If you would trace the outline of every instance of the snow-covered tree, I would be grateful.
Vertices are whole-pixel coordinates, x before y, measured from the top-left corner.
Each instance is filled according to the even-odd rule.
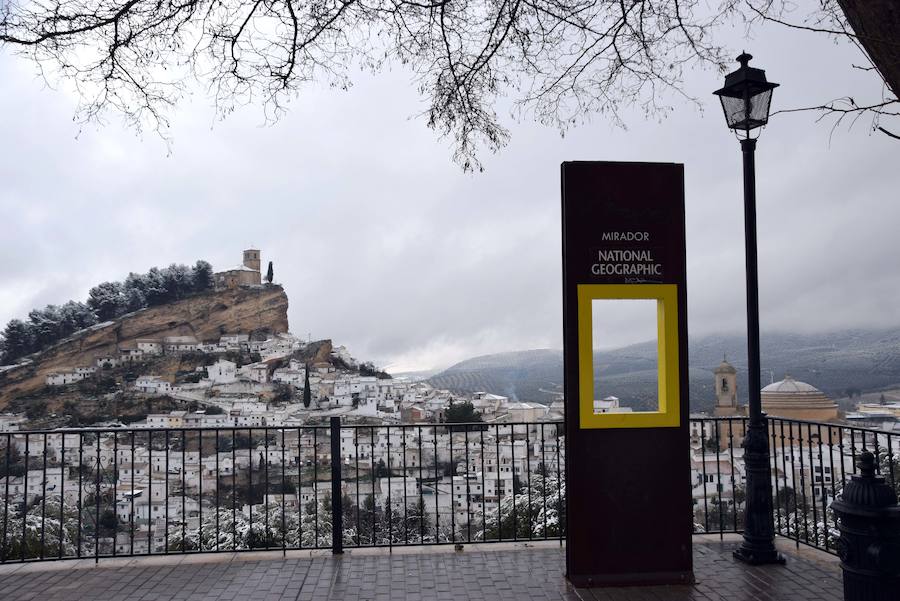
[[[529,483],[513,495],[504,496],[498,505],[487,510],[483,540],[522,538],[554,538],[564,535],[566,529],[565,506],[565,480],[556,474],[546,475],[532,474]]]
[[[143,276],[144,288],[143,292],[149,306],[156,306],[168,302],[167,293],[164,283],[161,271],[157,268],[153,267]]]
[[[169,300],[178,300],[188,295],[193,290],[193,279],[191,269],[184,265],[180,264],[172,264],[161,271],[164,286]]]
[[[54,305],[48,305],[43,309],[35,309],[29,312],[29,321],[35,344],[37,348],[41,349],[49,346],[62,337],[61,326],[62,316],[58,307]]]
[[[134,312],[146,307],[147,303],[146,298],[140,289],[134,288],[127,288],[125,294],[125,311],[128,313]]]
[[[30,311],[28,322],[18,319],[11,320],[0,334],[0,364],[10,364],[31,353],[45,349],[73,333],[102,321],[110,320],[145,307],[163,304],[182,298],[192,293],[214,288],[213,268],[207,261],[199,260],[193,268],[174,264],[162,270],[154,267],[145,274],[129,273],[124,282],[105,282],[91,288],[87,302],[69,301],[60,306],[48,305],[44,308]]]
[[[105,321],[113,319],[123,314],[125,307],[125,303],[124,286],[118,282],[104,282],[95,287],[90,290],[87,304],[93,311],[99,321]]]
[[[312,500],[305,505],[301,521],[301,546],[312,548],[326,548],[331,547],[332,543],[333,515],[330,495],[323,495],[319,501]]]
[[[198,550],[211,551],[219,551],[291,547],[296,549],[299,538],[298,517],[296,512],[285,511],[282,502],[255,505],[235,510],[223,506],[213,512],[205,512],[199,528],[186,528],[179,522],[170,522],[168,528],[168,550],[173,551],[194,551]]]
[[[67,336],[72,333],[93,325],[97,322],[96,317],[90,307],[84,303],[76,301],[68,301],[59,308],[61,320],[60,325],[63,336]]]
[[[70,557],[77,554],[78,531],[78,512],[76,506],[66,502],[61,508],[59,498],[47,498],[45,503],[38,501],[29,507],[24,516],[24,524],[20,505],[10,502],[7,512],[0,512],[0,532],[6,532],[6,540],[0,540],[0,561],[43,557]],[[92,541],[87,537],[82,537],[82,554],[89,554],[92,550]],[[5,505],[5,500],[0,496],[0,506]]]
[[[32,352],[34,348],[34,340],[31,328],[23,321],[19,319],[13,319],[8,323],[0,336],[0,363],[5,364],[11,364],[20,358]]]
[[[205,260],[198,260],[192,270],[193,289],[198,292],[202,292],[214,288],[215,283],[212,265]]]
[[[840,533],[837,528],[835,516],[829,503],[823,513],[820,507],[814,512],[810,505],[800,505],[790,510],[777,509],[774,516],[776,532],[782,536],[799,540],[813,546],[825,548],[827,543],[828,548],[836,549]]]
[[[324,495],[318,504],[311,500],[301,510],[287,508],[280,501],[248,506],[235,510],[221,506],[217,511],[205,512],[199,528],[186,527],[179,521],[171,521],[168,526],[168,549],[172,551],[257,549],[272,548],[330,548],[332,544],[333,515],[330,495]],[[344,530],[344,542],[349,545],[355,544],[356,531],[351,527]]]

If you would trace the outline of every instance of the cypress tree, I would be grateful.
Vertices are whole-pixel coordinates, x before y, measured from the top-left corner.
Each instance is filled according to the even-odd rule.
[[[309,364],[307,364],[305,370],[305,379],[303,393],[303,401],[304,407],[309,408],[311,403],[311,395],[309,379]]]
[[[274,274],[273,269],[273,265],[272,261],[269,261],[268,266],[267,274],[266,277],[266,281],[271,284],[273,280]]]

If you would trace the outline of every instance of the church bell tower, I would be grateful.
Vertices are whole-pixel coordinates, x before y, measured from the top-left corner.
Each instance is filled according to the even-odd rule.
[[[260,257],[260,250],[256,249],[248,249],[243,251],[243,265],[248,268],[258,271],[260,271],[261,262]]]
[[[736,378],[737,374],[736,370],[727,360],[723,359],[722,363],[714,370],[716,402],[715,411],[715,416],[733,416],[738,414],[736,399],[737,397],[737,383]]]

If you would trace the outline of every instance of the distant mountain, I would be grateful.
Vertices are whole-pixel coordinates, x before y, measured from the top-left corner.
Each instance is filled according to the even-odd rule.
[[[547,403],[561,395],[563,383],[563,359],[561,350],[537,349],[538,350],[517,351],[477,357],[463,361],[430,378],[428,382],[433,386],[463,393],[485,391],[503,395],[515,400],[534,400]]]
[[[761,337],[761,380],[764,385],[787,374],[816,386],[834,398],[845,396],[849,390],[867,392],[900,383],[900,328],[876,330],[850,330],[821,334],[763,333]],[[487,355],[463,361],[430,378],[432,386],[463,393],[481,390],[505,395],[515,399],[548,403],[562,394],[563,363],[561,350],[541,349]],[[595,369],[602,376],[596,383],[599,396],[616,395],[637,408],[645,408],[656,400],[656,342],[647,342],[596,354]],[[747,402],[747,380],[746,338],[735,335],[712,335],[689,340],[689,370],[691,406],[693,411],[710,410],[714,403],[712,372],[725,355],[738,371],[738,389],[741,402]]]
[[[404,379],[411,381],[424,381],[437,374],[443,370],[439,368],[437,369],[410,371],[401,371],[395,372],[389,367],[385,368],[385,369],[393,378]]]

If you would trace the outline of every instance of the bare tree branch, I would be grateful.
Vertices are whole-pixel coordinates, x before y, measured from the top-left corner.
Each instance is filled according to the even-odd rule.
[[[706,0],[0,0],[0,45],[32,61],[46,80],[71,82],[81,98],[76,117],[83,121],[102,121],[107,114],[120,114],[135,128],[149,127],[165,135],[168,114],[195,79],[205,84],[221,118],[240,105],[259,101],[268,119],[279,119],[289,99],[314,82],[345,90],[351,85],[350,72],[361,67],[374,73],[398,63],[410,69],[427,107],[423,112],[429,126],[452,143],[453,158],[465,169],[480,170],[479,154],[485,149],[494,153],[506,144],[510,136],[496,110],[503,105],[517,118],[527,114],[562,131],[597,113],[624,127],[621,110],[635,106],[649,118],[667,114],[672,96],[700,105],[683,87],[683,74],[697,67],[725,69],[732,52],[713,41],[716,28],[740,18],[789,23],[782,0],[720,0],[711,6]],[[867,42],[894,44],[897,39],[852,30],[839,5],[856,0],[819,0],[819,8],[801,28],[849,39],[867,56]],[[893,96],[880,108],[874,102],[848,110],[891,119]],[[827,104],[807,110],[827,110]]]
[[[825,104],[814,106],[779,110],[772,113],[771,116],[775,116],[781,114],[810,111],[816,111],[840,113],[846,114],[873,111],[892,116],[900,113],[896,113],[883,110],[887,107],[896,106],[900,109],[900,100],[891,100],[875,104],[860,106],[856,105],[852,97],[840,98]],[[841,106],[842,103],[847,106]]]
[[[789,21],[785,15],[795,8],[785,0],[743,0],[753,18],[778,24],[794,30],[827,35],[839,40],[846,40],[853,44],[868,62],[870,66],[850,65],[853,69],[876,72],[885,86],[881,100],[858,105],[853,96],[849,96],[818,105],[778,111],[772,115],[811,111],[821,113],[817,121],[827,117],[835,117],[833,130],[847,117],[851,117],[851,126],[864,116],[871,117],[872,130],[887,131],[878,124],[883,118],[896,119],[900,113],[888,109],[900,106],[896,91],[900,89],[900,11],[892,4],[895,0],[819,0],[819,9],[807,15],[805,24]]]
[[[895,139],[900,140],[900,135],[895,134],[887,130],[884,127],[878,126],[875,128],[890,137]]]

